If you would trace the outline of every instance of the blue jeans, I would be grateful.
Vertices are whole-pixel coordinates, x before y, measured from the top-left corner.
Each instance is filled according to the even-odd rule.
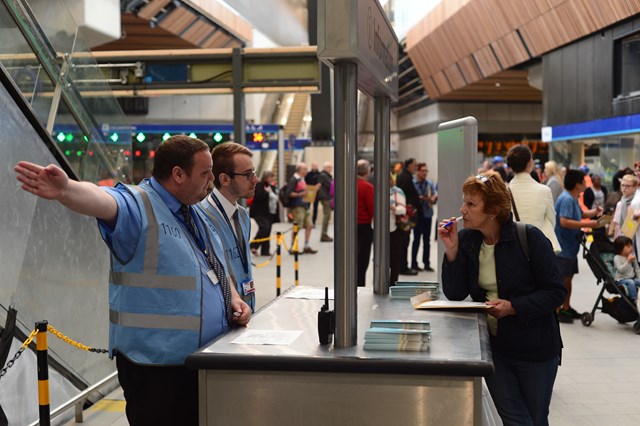
[[[640,287],[640,279],[634,279],[628,278],[630,279],[623,279],[616,282],[616,284],[624,286],[626,288],[628,297],[634,301],[637,299],[638,291],[638,287]]]
[[[425,268],[430,266],[430,238],[432,218],[419,217],[416,225],[413,230],[413,235],[411,268],[416,269],[418,268],[417,256],[421,241],[422,239],[423,247],[422,262]]]
[[[493,351],[493,360],[495,371],[494,375],[485,378],[488,387],[504,426],[511,426],[548,425],[548,419],[549,407],[559,362],[558,355],[547,361],[537,362],[516,360],[497,354]]]

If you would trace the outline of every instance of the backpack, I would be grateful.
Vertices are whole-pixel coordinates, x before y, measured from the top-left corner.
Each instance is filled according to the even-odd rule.
[[[286,184],[279,189],[278,194],[278,198],[283,207],[290,207],[291,198],[287,196],[288,185]]]

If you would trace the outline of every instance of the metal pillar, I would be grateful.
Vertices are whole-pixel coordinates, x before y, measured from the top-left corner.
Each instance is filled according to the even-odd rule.
[[[390,137],[390,99],[386,97],[376,97],[374,105],[374,164],[375,198],[374,233],[374,255],[373,259],[374,273],[374,281],[373,285],[375,294],[388,294],[389,290],[389,243],[389,234],[390,230],[389,221],[390,210],[389,205],[389,191],[390,185],[389,181]]]
[[[356,240],[357,234],[356,171],[357,137],[356,123],[357,109],[357,65],[353,63],[337,63],[334,68],[335,85],[334,92],[334,106],[335,146],[334,154],[335,180],[335,205],[337,214],[334,215],[335,229],[334,263],[335,289],[335,347],[353,347],[357,342],[357,274],[356,259],[357,247]]]
[[[246,130],[245,119],[245,95],[243,91],[243,81],[242,48],[234,48],[232,55],[233,90],[234,129],[234,141],[239,144],[246,145],[246,138],[245,134]]]

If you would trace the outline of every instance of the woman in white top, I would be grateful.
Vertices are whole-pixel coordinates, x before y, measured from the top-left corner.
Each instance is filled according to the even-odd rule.
[[[509,182],[509,187],[520,221],[534,226],[540,229],[551,242],[555,253],[560,252],[560,246],[555,233],[556,216],[551,188],[537,182],[531,177],[531,172],[534,168],[534,164],[531,151],[527,145],[515,145],[507,152],[507,162],[515,174],[514,178]]]

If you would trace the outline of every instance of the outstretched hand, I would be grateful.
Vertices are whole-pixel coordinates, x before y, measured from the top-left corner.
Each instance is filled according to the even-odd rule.
[[[17,174],[16,179],[22,183],[22,189],[43,198],[51,200],[56,200],[61,197],[68,186],[69,179],[66,173],[57,166],[51,164],[45,167],[32,163],[24,161],[20,161],[13,169]]]

